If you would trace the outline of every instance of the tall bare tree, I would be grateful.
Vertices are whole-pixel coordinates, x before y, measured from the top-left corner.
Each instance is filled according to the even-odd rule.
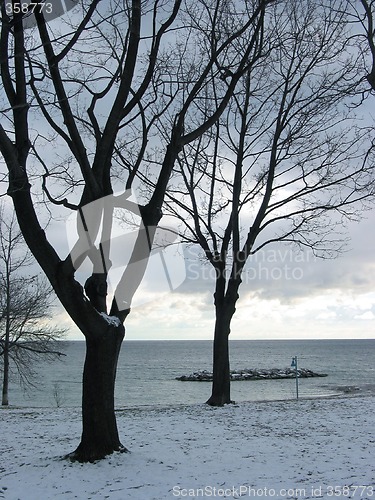
[[[51,308],[55,298],[51,285],[37,275],[28,273],[33,262],[32,256],[25,246],[22,235],[17,226],[14,211],[11,217],[6,216],[3,205],[0,205],[0,367],[3,372],[2,395],[2,405],[9,405],[9,381],[12,368],[17,372],[20,382],[26,385],[32,383],[38,361],[42,359],[52,361],[63,355],[57,341],[64,336],[65,330],[49,325],[52,315]]]
[[[179,157],[181,183],[175,195],[168,193],[172,213],[184,222],[186,240],[200,245],[216,274],[214,301],[216,319],[214,337],[212,394],[207,403],[217,406],[230,402],[230,370],[228,341],[246,262],[251,267],[251,257],[267,245],[289,243],[324,257],[332,257],[341,251],[342,240],[341,229],[345,220],[358,218],[368,199],[374,196],[373,153],[368,131],[358,123],[358,106],[353,106],[358,90],[358,54],[349,43],[351,38],[346,23],[347,2],[300,2],[292,0],[275,4],[268,12],[263,43],[272,48],[266,58],[253,65],[241,79],[240,86],[223,116],[209,132],[184,148],[184,154]]]
[[[354,24],[360,26],[359,34],[356,29],[357,36],[360,40],[360,49],[363,55],[364,63],[363,65],[365,76],[372,90],[375,90],[375,2],[372,0],[361,0],[358,2],[350,2],[353,10]]]
[[[96,460],[116,450],[125,451],[118,434],[114,408],[114,388],[119,351],[125,332],[123,324],[130,310],[132,296],[142,277],[145,265],[135,275],[131,265],[127,267],[112,297],[107,297],[110,245],[113,211],[122,206],[140,213],[142,222],[129,264],[144,260],[150,252],[171,172],[183,147],[195,140],[212,127],[225,109],[241,76],[262,56],[260,41],[263,35],[265,9],[271,0],[256,0],[243,3],[229,0],[198,0],[102,2],[83,0],[79,9],[47,25],[41,5],[34,10],[36,28],[31,31],[25,29],[23,13],[2,3],[0,48],[1,52],[1,77],[5,93],[1,101],[0,149],[9,173],[8,193],[12,198],[21,231],[30,249],[48,278],[63,306],[85,336],[87,346],[83,378],[83,431],[81,441],[71,458],[83,461]],[[68,256],[61,258],[43,228],[43,203],[37,210],[35,203],[42,194],[50,212],[57,208],[77,214],[78,241]],[[156,179],[152,190],[144,190],[136,178],[140,171]],[[91,271],[86,281],[79,283],[79,269],[85,259],[91,261]],[[143,203],[137,207],[128,198],[129,190],[139,188]],[[210,114],[205,113],[203,103],[211,99],[215,87],[215,102]],[[122,192],[117,196],[113,195],[114,190]]]

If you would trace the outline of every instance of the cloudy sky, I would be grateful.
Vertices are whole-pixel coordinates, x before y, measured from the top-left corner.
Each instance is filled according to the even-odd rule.
[[[366,217],[361,223],[352,223],[348,228],[349,240],[346,251],[339,258],[332,260],[315,259],[311,253],[296,254],[287,246],[269,247],[252,259],[245,269],[237,310],[233,320],[231,338],[236,339],[340,338],[373,338],[375,333],[375,211],[365,213]],[[136,295],[131,313],[126,322],[127,338],[132,340],[151,339],[212,339],[214,327],[213,293],[214,283],[213,269],[197,260],[195,249],[179,246],[169,247],[164,253],[157,252],[151,257],[144,281]],[[121,262],[113,266],[113,285],[121,272]],[[82,339],[82,335],[71,325],[70,338]],[[61,245],[61,230],[56,230],[58,239]],[[62,313],[61,321],[67,320]]]
[[[349,239],[346,252],[336,259],[330,260],[317,259],[310,252],[296,253],[288,246],[271,247],[253,258],[246,266],[236,313],[232,323],[231,339],[269,339],[374,338],[375,330],[375,209],[359,223],[352,223],[348,228]],[[177,245],[166,249],[162,256],[158,251],[150,259],[145,279],[135,298],[133,308],[126,324],[126,338],[130,340],[181,339],[212,339],[214,326],[213,291],[214,286],[213,271],[208,264],[203,264],[196,257],[195,249]],[[84,340],[82,335],[62,311],[55,310],[58,323],[65,323],[69,329],[68,339]],[[61,226],[50,227],[50,237],[63,249]],[[114,270],[114,283],[120,269]]]
[[[360,338],[375,338],[375,210],[365,213],[366,217],[361,223],[352,223],[348,229],[349,240],[347,251],[335,260],[316,260],[311,253],[296,254],[287,246],[269,248],[250,261],[245,269],[237,310],[232,323],[231,339]],[[204,265],[196,258],[194,249],[176,245],[168,248],[164,253],[156,252],[150,260],[145,280],[137,293],[131,313],[126,322],[127,339],[136,340],[165,339],[212,339],[214,327],[213,293],[214,287],[213,271],[208,264]],[[48,227],[48,236],[63,258],[69,250],[65,222],[63,220]],[[82,335],[60,307],[56,307],[55,319],[60,324],[65,324],[69,330],[68,339],[84,340]],[[114,285],[121,270],[119,265],[113,272]]]
[[[295,254],[287,247],[266,251],[247,267],[235,316],[233,320],[231,339],[337,338],[374,338],[375,330],[375,261],[374,212],[370,218],[350,228],[351,238],[347,252],[336,260],[317,260],[310,254]],[[172,293],[160,296],[154,301],[135,309],[129,318],[127,335],[129,339],[145,338],[172,339],[196,338],[211,339],[213,335],[213,286],[212,273],[209,267],[202,268],[198,279],[199,263],[188,260],[188,277],[182,286]]]

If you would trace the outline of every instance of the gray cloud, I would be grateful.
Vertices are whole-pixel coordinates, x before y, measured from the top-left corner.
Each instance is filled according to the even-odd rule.
[[[262,299],[277,299],[286,303],[299,299],[318,295],[330,290],[336,290],[349,291],[353,293],[367,293],[375,290],[375,211],[367,213],[368,217],[359,223],[351,223],[348,227],[348,243],[345,251],[334,259],[323,259],[315,257],[311,251],[295,252],[291,246],[284,244],[274,245],[266,247],[249,260],[244,270],[240,294],[242,295],[250,293]],[[184,283],[178,288],[178,292],[190,294],[208,292],[212,294],[214,290],[215,278],[215,272],[211,265],[202,258],[202,254],[197,247],[185,248],[185,260],[187,272],[187,277]]]

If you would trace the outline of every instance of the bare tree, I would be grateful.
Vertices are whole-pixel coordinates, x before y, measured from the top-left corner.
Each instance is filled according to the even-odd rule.
[[[1,105],[0,148],[9,173],[8,193],[12,198],[21,230],[26,242],[48,278],[63,306],[85,336],[87,346],[83,380],[83,431],[80,444],[70,458],[91,462],[117,450],[125,450],[119,439],[114,410],[114,388],[118,356],[125,331],[123,324],[130,311],[131,299],[144,273],[145,263],[134,273],[133,264],[146,261],[151,249],[171,173],[182,148],[208,131],[224,111],[240,78],[262,55],[259,42],[263,34],[265,9],[270,0],[259,0],[248,2],[200,0],[101,2],[93,0],[55,23],[46,24],[42,8],[35,7],[36,29],[29,32],[24,29],[22,12],[9,13],[3,3],[1,17],[1,74],[5,95]],[[113,213],[119,206],[141,214],[141,225],[130,260],[113,296],[107,298],[110,244]],[[68,256],[61,258],[43,229],[43,204],[36,210],[35,202],[42,194],[50,212],[57,208],[77,214],[78,241]],[[89,276],[81,285],[77,271],[85,260],[92,261]],[[144,189],[137,179],[139,173],[155,178],[153,189]],[[143,203],[137,207],[129,198],[130,189],[138,190]],[[204,102],[210,100],[212,87],[216,98],[210,114],[203,112]]]
[[[360,0],[360,2],[351,2],[352,9],[353,9],[354,23],[360,25],[360,32],[355,34],[360,40],[360,50],[364,60],[363,64],[365,76],[372,90],[375,90],[375,2],[372,0]]]
[[[322,257],[335,257],[340,251],[343,243],[342,226],[346,219],[358,219],[368,199],[374,195],[374,178],[369,131],[359,125],[356,106],[352,106],[358,91],[358,54],[348,45],[350,38],[345,20],[345,1],[307,3],[291,1],[276,3],[268,13],[263,43],[272,48],[266,58],[253,65],[241,79],[241,84],[221,120],[206,134],[184,148],[184,155],[179,157],[181,183],[175,194],[168,193],[171,212],[184,223],[186,240],[200,245],[216,274],[214,301],[216,318],[214,336],[212,395],[207,402],[211,405],[219,406],[230,402],[230,372],[228,338],[246,262],[251,267],[251,257],[268,245],[291,244],[300,249],[307,249]]]
[[[36,371],[35,367],[40,359],[52,361],[63,355],[57,341],[64,336],[65,330],[49,325],[52,316],[51,307],[55,298],[52,288],[46,280],[42,280],[36,275],[27,274],[33,261],[31,254],[26,250],[22,235],[17,226],[14,213],[8,219],[4,214],[4,207],[0,204],[0,361],[3,373],[2,394],[2,405],[9,405],[9,377],[12,367],[17,371],[21,384],[31,384]]]

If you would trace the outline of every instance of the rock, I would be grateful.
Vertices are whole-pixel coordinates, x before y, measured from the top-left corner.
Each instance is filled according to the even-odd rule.
[[[289,379],[295,378],[296,374],[295,369],[290,368],[280,369],[272,368],[274,369],[253,369],[233,370],[229,373],[232,381],[260,380]],[[189,375],[184,375],[176,378],[176,380],[185,381],[211,382],[213,379],[213,373],[206,370],[195,372]],[[297,370],[298,378],[319,377],[325,377],[328,375],[314,372],[311,370],[302,368]]]

